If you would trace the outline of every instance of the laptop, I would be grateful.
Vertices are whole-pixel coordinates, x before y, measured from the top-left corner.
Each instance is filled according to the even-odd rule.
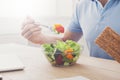
[[[23,70],[25,66],[23,64],[17,55],[9,54],[0,54],[0,72],[14,71]]]

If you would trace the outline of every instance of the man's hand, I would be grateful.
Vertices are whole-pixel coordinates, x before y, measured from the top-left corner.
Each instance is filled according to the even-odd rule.
[[[42,34],[41,33],[41,29],[38,24],[36,24],[34,20],[28,17],[24,22],[23,24],[22,31],[23,29],[22,34],[22,36],[26,38],[28,40],[34,43],[41,44],[42,42],[41,43],[41,38]]]

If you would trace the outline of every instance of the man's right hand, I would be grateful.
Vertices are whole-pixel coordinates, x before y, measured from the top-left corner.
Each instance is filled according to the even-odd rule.
[[[28,40],[34,43],[38,44],[42,44],[43,43],[41,39],[42,34],[41,33],[41,29],[38,24],[36,24],[34,20],[29,17],[26,17],[28,18],[24,21],[22,29],[23,30],[21,34],[22,34],[22,36],[26,38]]]
[[[62,40],[62,38],[61,37],[51,36],[46,35],[41,32],[41,29],[39,24],[36,24],[34,20],[28,17],[24,22],[22,30],[23,30],[22,33],[23,36],[28,40],[34,43],[38,44],[51,43],[55,43],[57,39],[58,40]]]

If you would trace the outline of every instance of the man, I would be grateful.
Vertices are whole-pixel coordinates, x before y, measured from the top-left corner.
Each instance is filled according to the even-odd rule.
[[[81,37],[83,33],[86,40],[88,47],[90,51],[90,55],[96,57],[108,59],[112,59],[107,53],[96,45],[94,41],[95,41],[96,37],[101,33],[106,26],[109,26],[119,34],[120,34],[120,4],[120,0],[80,0],[80,1],[76,6],[76,8],[73,15],[71,22],[70,22],[68,30],[65,33],[63,38],[62,38],[51,36],[43,35],[45,34],[41,33],[41,28],[37,27],[40,25],[35,24],[35,22],[33,20],[29,19],[25,23],[22,34],[24,37],[32,42],[39,44],[49,43],[54,42],[57,40],[62,40],[64,41],[70,39],[76,41],[78,41]]]

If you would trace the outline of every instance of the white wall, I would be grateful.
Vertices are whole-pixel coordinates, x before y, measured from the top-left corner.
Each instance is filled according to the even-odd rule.
[[[78,0],[57,0],[57,4],[56,7],[57,5],[57,10],[56,11],[58,12],[56,12],[57,16],[61,16],[70,17],[72,16],[75,5],[77,1],[80,1]]]
[[[17,33],[19,33],[22,25],[23,20],[24,22],[25,16],[29,15],[33,17],[37,17],[39,18],[41,23],[44,24],[54,24],[53,22],[57,21],[57,23],[60,23],[58,19],[62,20],[63,17],[63,20],[61,24],[65,24],[65,19],[68,23],[68,17],[70,20],[71,14],[72,16],[73,4],[73,0],[0,0],[0,34]],[[46,17],[45,18],[45,19],[42,18]],[[48,16],[48,20],[47,18]]]
[[[39,16],[57,16],[55,15],[60,16],[71,16],[71,15],[73,11],[73,7],[75,3],[78,0],[0,0],[0,17],[25,17],[26,15]]]
[[[73,0],[57,0],[57,6],[56,4],[57,8],[57,16],[65,16],[70,17],[72,15],[73,7]]]
[[[57,21],[56,23],[60,23],[59,21],[62,21],[61,25],[62,24],[66,24],[67,21],[68,23],[68,18],[69,20],[71,16],[73,11],[73,7],[75,2],[75,0],[0,0],[0,34],[15,33],[19,33],[21,30],[22,22],[24,21],[25,17],[25,16],[29,15],[33,17],[37,17],[39,18],[41,23],[44,24],[49,24],[47,25],[51,24],[49,23],[54,24],[53,22]],[[44,18],[46,19],[43,19]],[[59,19],[61,20],[58,20]]]
[[[18,33],[21,31],[22,24],[26,16],[38,17],[42,17],[43,19],[43,16],[55,16],[56,14],[56,0],[0,0],[0,34]]]
[[[38,16],[52,16],[56,14],[56,0],[0,0],[0,17],[23,17],[27,15]]]

